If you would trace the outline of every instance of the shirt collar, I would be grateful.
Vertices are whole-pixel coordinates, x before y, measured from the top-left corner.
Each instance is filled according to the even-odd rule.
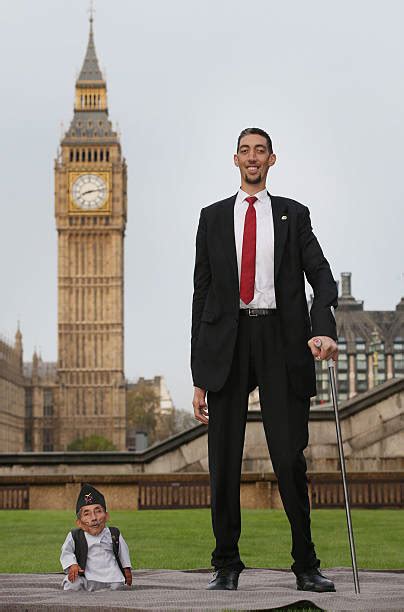
[[[264,202],[266,201],[270,198],[266,189],[264,189],[259,192],[255,194],[254,194],[257,199],[260,202]],[[239,202],[244,202],[246,198],[251,196],[249,194],[245,192],[240,188],[238,192],[238,194],[237,198]]]

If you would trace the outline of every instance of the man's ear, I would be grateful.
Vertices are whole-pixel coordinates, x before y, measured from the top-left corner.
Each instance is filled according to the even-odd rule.
[[[110,519],[109,513],[107,511],[106,513],[106,521],[109,521]]]
[[[234,154],[234,162],[235,166],[239,167],[239,162],[237,154]]]
[[[80,518],[77,518],[76,520],[76,524],[80,529],[81,525],[81,521]]]
[[[273,152],[270,156],[268,164],[269,167],[273,166],[276,162],[277,158],[275,154]]]

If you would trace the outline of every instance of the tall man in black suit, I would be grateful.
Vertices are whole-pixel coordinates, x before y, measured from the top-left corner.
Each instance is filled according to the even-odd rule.
[[[208,589],[237,589],[239,573],[245,568],[237,549],[241,529],[240,512],[240,476],[249,393],[258,385],[264,430],[284,507],[291,526],[293,566],[298,590],[335,591],[333,583],[321,574],[310,531],[310,511],[306,475],[306,464],[303,452],[308,443],[308,424],[310,397],[316,394],[314,359],[337,358],[336,328],[333,310],[337,305],[337,289],[328,263],[312,230],[308,208],[291,199],[270,195],[266,189],[267,172],[276,160],[269,135],[259,128],[247,128],[239,135],[234,162],[241,174],[241,187],[237,194],[202,209],[197,233],[192,320],[191,361],[194,385],[193,405],[196,419],[208,425],[209,464],[211,483],[212,522],[216,543],[211,559],[216,571]],[[309,317],[305,292],[304,275],[313,289],[314,297]],[[315,340],[321,341],[321,348],[317,348]]]

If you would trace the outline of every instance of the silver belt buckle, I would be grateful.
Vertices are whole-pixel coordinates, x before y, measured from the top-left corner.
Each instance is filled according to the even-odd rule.
[[[250,317],[258,317],[258,314],[253,312],[253,309],[248,309],[249,312],[248,313]]]

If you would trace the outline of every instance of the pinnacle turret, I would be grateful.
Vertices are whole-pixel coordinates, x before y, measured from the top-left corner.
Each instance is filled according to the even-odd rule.
[[[22,338],[22,334],[20,328],[20,324],[18,320],[17,332],[16,330],[15,339],[15,347],[18,357],[20,365],[21,369],[22,368],[23,360],[23,351]]]

